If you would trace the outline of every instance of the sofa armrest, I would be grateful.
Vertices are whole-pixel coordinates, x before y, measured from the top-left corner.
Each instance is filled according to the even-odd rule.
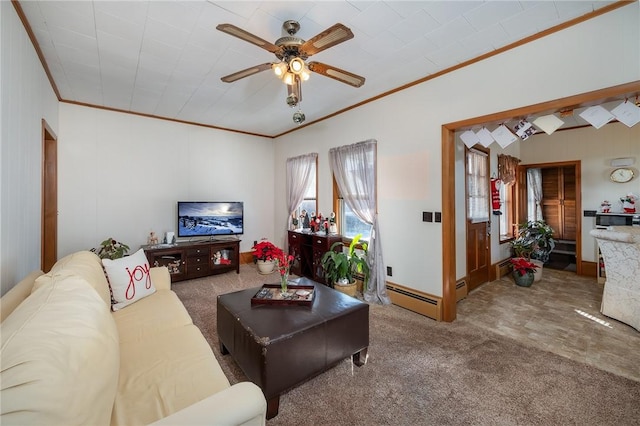
[[[160,267],[154,267],[150,268],[150,273],[152,281],[157,290],[171,290],[171,280],[169,272],[167,267],[164,266]]]
[[[31,293],[35,281],[39,276],[43,275],[43,271],[33,271],[17,284],[8,291],[5,295],[0,298],[0,323],[13,312]]]
[[[251,382],[240,382],[207,398],[155,422],[151,425],[210,425],[214,424],[228,426],[234,425],[253,426],[264,426],[266,422],[266,413],[267,405],[265,397],[259,387]]]

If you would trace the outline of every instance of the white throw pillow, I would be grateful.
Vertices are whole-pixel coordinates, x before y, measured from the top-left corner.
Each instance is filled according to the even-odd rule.
[[[142,248],[132,255],[115,260],[107,259],[103,259],[102,262],[108,279],[112,294],[112,309],[115,311],[121,309],[134,302],[152,294],[156,291],[151,278],[149,263]]]

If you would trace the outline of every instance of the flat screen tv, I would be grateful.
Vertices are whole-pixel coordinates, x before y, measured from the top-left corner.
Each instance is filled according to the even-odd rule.
[[[177,229],[178,237],[192,237],[243,234],[243,202],[229,202],[207,201],[194,202],[190,201],[180,201],[177,203],[178,211],[178,218]]]

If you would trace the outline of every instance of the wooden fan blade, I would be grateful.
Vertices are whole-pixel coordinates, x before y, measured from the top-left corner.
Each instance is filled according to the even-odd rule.
[[[238,80],[255,74],[268,69],[272,69],[272,63],[265,63],[260,65],[259,65],[248,68],[234,73],[223,77],[221,79],[223,82],[230,83]]]
[[[216,29],[255,45],[268,51],[272,53],[276,52],[281,49],[277,46],[234,25],[226,23],[217,25]]]
[[[338,23],[312,38],[308,40],[300,46],[299,51],[303,52],[308,56],[312,55],[350,39],[354,37],[352,31],[347,27],[342,24]]]
[[[335,67],[321,63],[317,62],[310,62],[307,64],[310,71],[326,76],[355,87],[361,87],[365,82],[365,78],[363,77]]]

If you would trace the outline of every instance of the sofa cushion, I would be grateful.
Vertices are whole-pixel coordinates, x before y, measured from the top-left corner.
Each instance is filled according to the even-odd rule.
[[[199,329],[193,325],[186,325],[157,334],[141,341],[121,342],[121,362],[119,382],[113,410],[112,425],[148,424],[184,408],[230,386],[210,347]]]
[[[135,341],[139,341],[170,329],[192,324],[192,320],[184,306],[174,292],[169,290],[157,290],[155,293],[147,297],[124,309],[113,312],[113,316],[115,320],[119,333],[120,342]]]
[[[114,311],[121,309],[141,299],[154,293],[156,290],[151,278],[149,263],[142,248],[132,255],[118,259],[102,259],[102,263],[106,272],[111,291],[113,302],[112,307]]]
[[[47,284],[34,291],[1,325],[0,376],[2,398],[0,424],[38,424],[61,425],[79,424],[104,425],[110,421],[113,402],[116,392],[119,367],[119,350],[117,330],[109,309],[90,285],[83,278],[75,276],[53,276]]]
[[[111,307],[111,298],[109,286],[100,259],[95,253],[88,251],[80,251],[64,257],[55,263],[51,270],[46,274],[38,278],[34,285],[33,291],[37,290],[40,286],[47,284],[52,276],[79,276],[84,278],[95,290],[100,296],[107,307]]]

